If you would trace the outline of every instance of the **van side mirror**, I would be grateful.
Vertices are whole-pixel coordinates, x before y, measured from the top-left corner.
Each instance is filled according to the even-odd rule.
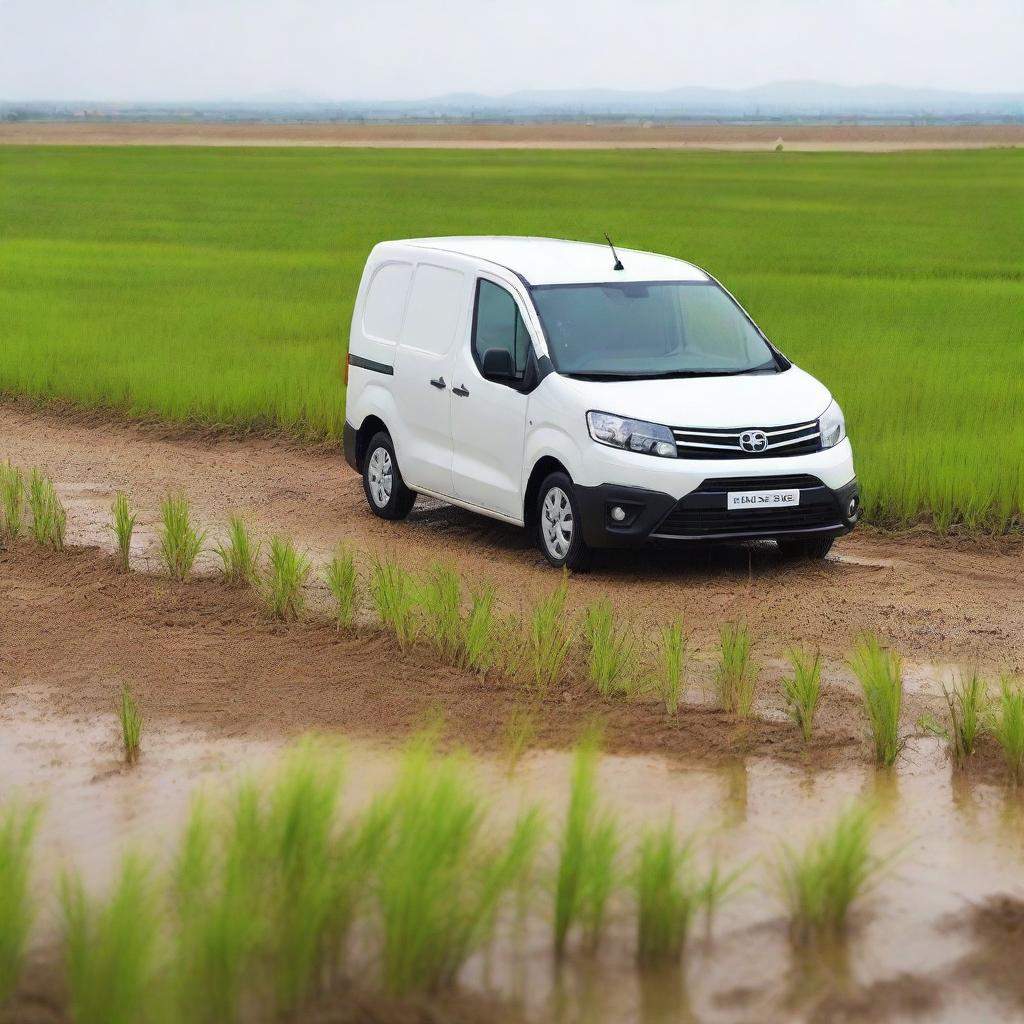
[[[507,349],[490,348],[483,353],[482,374],[487,379],[495,381],[503,381],[516,380],[517,376],[512,355]]]

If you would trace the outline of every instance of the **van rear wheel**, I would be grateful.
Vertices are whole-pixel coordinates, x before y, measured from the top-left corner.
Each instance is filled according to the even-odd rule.
[[[374,435],[368,446],[363,460],[362,471],[364,491],[371,511],[382,519],[399,520],[407,517],[416,499],[416,493],[406,486],[400,472],[392,441],[386,432],[381,431]]]
[[[538,493],[536,512],[538,546],[549,564],[557,568],[567,568],[575,572],[585,572],[591,567],[592,551],[583,538],[579,506],[571,479],[563,472],[554,472],[544,479]]]

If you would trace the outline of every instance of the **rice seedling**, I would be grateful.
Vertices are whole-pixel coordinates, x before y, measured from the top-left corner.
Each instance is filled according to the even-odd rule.
[[[159,900],[149,867],[136,855],[129,854],[123,861],[111,892],[105,901],[89,900],[79,877],[68,874],[63,877],[61,891],[63,945],[71,1014],[75,1024],[135,1024],[151,1012],[157,966],[158,934],[161,921]]]
[[[229,522],[228,539],[217,542],[214,549],[221,561],[224,580],[227,585],[238,588],[257,585],[259,580],[258,563],[262,545],[258,542],[254,542],[244,520],[238,516],[231,516]]]
[[[1001,679],[999,695],[991,712],[991,731],[1000,747],[1012,784],[1017,785],[1024,783],[1024,689],[1009,677],[1005,676]]]
[[[131,512],[127,496],[124,492],[117,492],[111,507],[112,521],[111,528],[115,535],[118,549],[118,563],[122,571],[128,572],[130,563],[130,550],[132,538],[137,519],[137,515]]]
[[[0,502],[3,512],[3,529],[0,536],[9,541],[15,541],[20,535],[23,527],[25,502],[25,481],[21,470],[8,461],[0,465]]]
[[[745,626],[739,623],[733,623],[720,628],[720,656],[715,678],[719,706],[725,711],[743,717],[748,717],[752,709],[756,688],[758,666],[752,656],[752,644],[749,632]]]
[[[568,577],[564,574],[561,583],[549,596],[540,600],[534,607],[529,619],[527,630],[527,655],[533,681],[538,693],[542,696],[562,678],[565,661],[573,641],[573,636],[564,610],[568,593]]]
[[[968,679],[961,678],[950,691],[943,685],[943,690],[949,711],[950,725],[947,736],[954,765],[962,768],[975,751],[978,738],[983,728],[983,720],[987,712],[987,688],[981,677],[975,672]]]
[[[797,648],[792,648],[786,653],[792,669],[792,675],[782,679],[782,687],[789,714],[800,730],[805,743],[810,742],[813,733],[814,721],[821,693],[821,663],[820,654],[816,652],[812,657],[808,653]]]
[[[524,754],[534,742],[536,738],[536,716],[530,709],[523,707],[515,707],[505,721],[504,729],[505,747],[509,773],[514,772]]]
[[[591,606],[585,613],[583,631],[588,651],[588,665],[590,678],[602,696],[606,697],[630,691],[634,672],[636,644],[632,634],[626,629],[616,627],[615,614],[609,601],[601,600]]]
[[[598,733],[591,728],[577,745],[573,757],[568,810],[559,846],[555,891],[554,926],[554,943],[556,955],[563,956],[570,931],[578,923],[581,927],[585,945],[592,950],[597,948],[603,934],[610,898],[617,883],[618,824],[616,818],[599,807],[595,776],[599,750]]]
[[[262,581],[261,588],[265,606],[271,617],[285,621],[299,619],[305,608],[305,598],[303,588],[313,567],[308,556],[298,551],[293,542],[288,538],[276,536],[271,538],[269,558]]]
[[[641,837],[633,879],[637,913],[637,954],[641,963],[650,964],[677,961],[681,956],[694,918],[698,912],[704,911],[709,933],[714,913],[734,886],[739,874],[722,872],[716,860],[702,876],[694,862],[694,843],[677,837],[673,820],[659,827],[645,829]]]
[[[490,667],[495,657],[494,603],[496,594],[494,586],[486,585],[472,594],[470,608],[466,621],[463,636],[462,660],[466,667],[479,671],[484,671]]]
[[[339,548],[325,567],[325,580],[334,600],[336,625],[339,630],[350,628],[354,623],[358,605],[357,582],[357,574],[353,554],[349,551]]]
[[[371,577],[371,591],[378,616],[383,624],[391,629],[403,650],[411,647],[418,637],[420,626],[419,617],[417,613],[418,589],[412,577],[392,560],[376,560]]]
[[[453,664],[459,663],[464,646],[464,626],[462,616],[462,599],[460,579],[457,572],[450,566],[435,562],[431,567],[427,580],[420,591],[419,600],[425,623],[425,630],[428,638],[442,658]]]
[[[125,759],[130,764],[135,763],[139,757],[142,728],[142,718],[134,697],[127,686],[122,686],[118,712],[121,729],[122,741]]]
[[[842,812],[830,827],[813,837],[803,849],[797,850],[786,844],[781,847],[775,866],[777,880],[781,896],[790,916],[791,934],[798,943],[837,937],[845,929],[850,909],[880,868],[880,862],[872,856],[870,849],[873,829],[873,808],[867,804],[853,804]]]
[[[66,512],[56,492],[52,480],[35,467],[31,471],[29,480],[28,497],[32,519],[30,529],[36,543],[50,547],[57,551],[63,551],[66,531]]]
[[[0,814],[0,1017],[17,984],[22,968],[29,933],[34,915],[30,892],[32,848],[40,814],[39,805],[22,806],[12,802],[7,804]]]
[[[179,1018],[205,1024],[235,1024],[239,1021],[251,962],[260,946],[265,924],[261,914],[263,879],[258,867],[263,860],[258,853],[263,834],[258,792],[251,785],[243,784],[235,795],[231,828],[225,834],[201,797],[194,802],[174,869],[174,891],[177,901],[174,959],[174,994],[178,1004]]]
[[[522,882],[531,866],[541,833],[539,813],[532,809],[519,818],[508,835],[496,840],[486,828],[486,810],[468,781],[463,763],[457,758],[436,758],[429,741],[420,739],[407,752],[394,791],[389,795],[390,829],[376,872],[377,903],[383,936],[382,963],[383,983],[386,991],[397,994],[417,990],[434,990],[452,983],[465,960],[492,935],[495,921],[506,895]]]
[[[658,687],[668,715],[673,715],[677,712],[682,694],[687,653],[687,641],[681,618],[676,620],[660,629],[660,671],[658,679]]]
[[[168,495],[161,504],[161,530],[159,547],[161,560],[172,579],[182,581],[189,575],[206,539],[206,531],[199,532],[193,523],[190,503],[185,495]]]
[[[850,660],[850,664],[861,685],[864,704],[872,734],[877,764],[884,767],[892,767],[902,750],[905,740],[900,731],[903,692],[902,663],[898,654],[882,647],[875,635],[866,632],[858,640]]]

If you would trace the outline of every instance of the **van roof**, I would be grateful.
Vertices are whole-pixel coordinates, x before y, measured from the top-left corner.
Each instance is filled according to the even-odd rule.
[[[595,243],[538,237],[510,236],[449,236],[403,240],[399,244],[458,254],[492,263],[513,271],[532,285],[648,281],[706,281],[709,276],[697,267],[676,258],[616,246],[625,270],[615,271],[611,251],[605,242]]]

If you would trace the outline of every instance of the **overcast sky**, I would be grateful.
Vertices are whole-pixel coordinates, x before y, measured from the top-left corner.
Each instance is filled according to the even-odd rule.
[[[653,90],[692,85],[738,88],[779,80],[814,79],[853,85],[878,83],[985,91],[1024,91],[1024,0],[321,0],[0,0],[0,100],[37,99],[148,100],[421,98],[460,90],[498,94],[528,88],[610,87]]]

